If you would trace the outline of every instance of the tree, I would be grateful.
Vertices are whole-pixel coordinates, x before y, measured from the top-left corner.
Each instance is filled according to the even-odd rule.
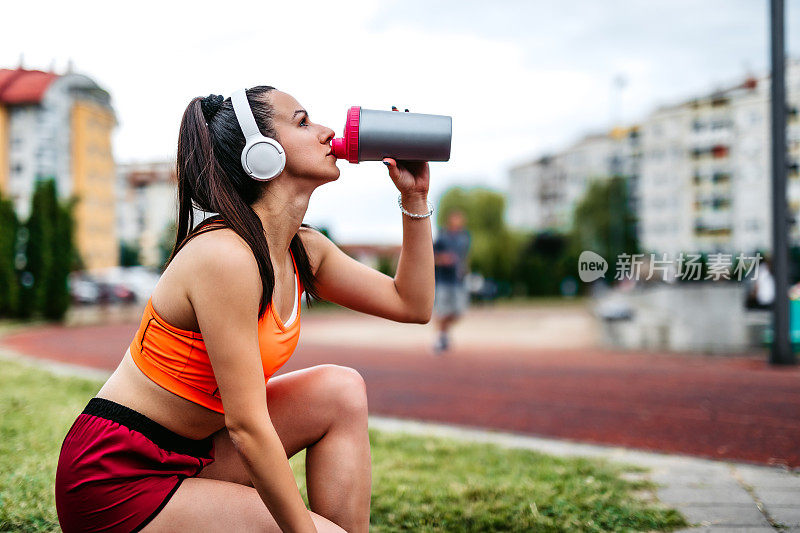
[[[12,201],[5,198],[0,194],[0,316],[13,316],[18,306],[19,290],[15,269],[16,243],[19,224]]]
[[[137,266],[141,264],[139,243],[136,241],[131,242],[127,241],[120,241],[120,246],[119,250],[120,258],[119,256],[120,265],[123,267]]]
[[[565,279],[575,276],[578,256],[571,252],[569,238],[559,233],[545,231],[529,237],[521,250],[515,278],[522,288],[520,292],[530,296],[547,295],[561,295],[562,285]]]
[[[54,239],[53,234],[54,230],[55,204],[48,193],[50,188],[46,181],[36,181],[31,201],[30,215],[25,225],[28,237],[25,252],[26,262],[25,269],[21,276],[22,294],[20,312],[21,316],[26,318],[43,308],[43,301],[46,297],[43,281],[45,272],[51,269],[53,258],[51,244]]]
[[[169,258],[176,243],[177,233],[177,222],[173,220],[164,226],[161,232],[158,243],[158,248],[160,257],[159,262],[159,271],[162,272],[166,269],[166,263]]]
[[[393,278],[396,274],[396,265],[392,258],[388,256],[384,255],[379,255],[377,261],[376,270]]]
[[[51,245],[54,260],[51,269],[45,276],[45,290],[48,296],[42,309],[43,314],[47,319],[62,320],[70,305],[70,296],[68,284],[69,273],[73,270],[84,267],[74,242],[74,208],[76,202],[74,198],[66,202],[57,204],[56,211],[54,239]],[[57,193],[53,184],[52,194]]]
[[[616,274],[616,257],[622,253],[634,254],[639,252],[639,246],[635,230],[635,216],[631,207],[627,180],[623,177],[618,176],[603,180],[594,180],[574,211],[572,227],[570,235],[571,253],[578,254],[585,249],[596,252],[609,262],[609,275],[606,279],[613,279]]]
[[[56,185],[54,179],[43,179],[36,182],[32,199],[31,214],[26,224],[28,237],[26,252],[26,267],[21,276],[21,288],[20,315],[26,317],[37,311],[50,319],[62,319],[69,305],[68,275],[76,260],[76,253],[73,243],[73,219],[72,214],[74,200],[62,205],[58,203]]]

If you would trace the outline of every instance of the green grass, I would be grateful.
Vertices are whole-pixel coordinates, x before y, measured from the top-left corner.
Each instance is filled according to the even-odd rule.
[[[0,531],[49,531],[58,529],[53,492],[56,465],[61,444],[70,426],[87,402],[99,389],[100,383],[81,379],[60,377],[14,362],[0,360]]]
[[[646,482],[624,480],[621,474],[638,470],[594,460],[556,458],[528,451],[505,449],[485,444],[466,444],[446,439],[417,437],[371,430],[373,477],[371,531],[630,531],[671,530],[686,524],[680,515],[644,497],[654,487]],[[0,360],[0,531],[58,531],[53,492],[53,481],[60,445],[73,420],[100,387],[99,381],[59,377],[17,362]],[[290,459],[302,494],[305,499],[304,451]]]

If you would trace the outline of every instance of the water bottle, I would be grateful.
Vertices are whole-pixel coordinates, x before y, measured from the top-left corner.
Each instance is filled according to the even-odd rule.
[[[402,161],[448,161],[450,157],[452,133],[452,118],[447,116],[365,109],[355,106],[349,109],[343,137],[333,139],[332,144],[333,154],[340,159],[345,159],[352,163],[363,161],[379,161],[387,157]]]

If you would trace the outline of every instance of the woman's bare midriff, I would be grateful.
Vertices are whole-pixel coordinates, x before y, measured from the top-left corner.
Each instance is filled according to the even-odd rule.
[[[97,393],[98,397],[107,399],[128,407],[146,416],[152,420],[178,434],[193,439],[202,439],[225,427],[224,415],[187,400],[168,391],[150,380],[135,364],[128,349],[117,369]]]
[[[177,434],[194,439],[202,439],[224,427],[224,415],[187,400],[159,386],[144,374],[136,365],[128,349],[116,370],[99,391],[96,396],[110,400],[135,410]],[[168,312],[169,320],[179,328],[197,330],[196,319],[186,293],[185,283],[194,268],[192,249],[198,246],[212,245],[216,239],[236,237],[229,229],[221,229],[196,236],[186,244],[164,271],[152,293],[151,300],[155,306]]]

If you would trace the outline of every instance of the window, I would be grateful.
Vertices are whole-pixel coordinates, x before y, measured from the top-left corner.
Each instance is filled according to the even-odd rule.
[[[746,230],[751,231],[756,231],[760,230],[761,226],[760,221],[757,219],[751,219],[746,222],[745,226]]]
[[[662,135],[663,131],[661,124],[654,124],[652,127],[652,133],[654,137],[659,137]]]

